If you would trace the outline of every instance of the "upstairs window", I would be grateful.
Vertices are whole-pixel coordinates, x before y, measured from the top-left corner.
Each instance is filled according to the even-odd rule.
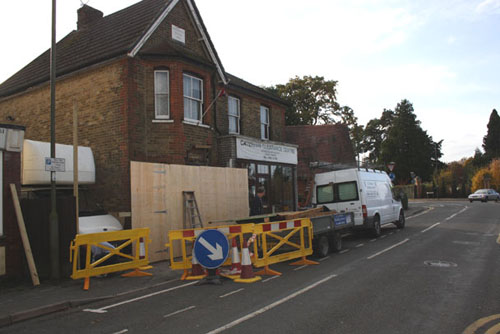
[[[261,139],[265,140],[269,140],[269,126],[270,128],[269,121],[269,108],[268,108],[264,106],[260,106],[260,113],[261,133]]]
[[[240,100],[237,98],[229,96],[228,99],[228,109],[229,129],[229,133],[235,134],[239,134],[240,132]]]
[[[155,102],[155,119],[170,119],[169,98],[169,72],[165,70],[159,70],[154,72],[154,80]]]
[[[202,116],[203,94],[203,82],[201,79],[185,74],[183,76],[184,112],[184,119],[188,121],[202,122]]]

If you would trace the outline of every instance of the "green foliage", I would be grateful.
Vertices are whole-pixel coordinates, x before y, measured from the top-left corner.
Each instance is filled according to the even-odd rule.
[[[369,157],[370,162],[380,165],[386,165],[390,162],[395,162],[396,184],[404,184],[410,182],[412,172],[425,181],[430,180],[434,170],[439,162],[438,159],[442,156],[441,151],[441,146],[442,142],[435,143],[430,136],[421,128],[420,123],[416,118],[412,104],[407,100],[402,100],[393,111],[385,109],[380,119],[371,120],[367,125],[364,134],[364,150],[370,152]]]
[[[281,84],[271,87],[266,87],[267,90],[276,94],[289,103],[285,113],[285,121],[286,125],[304,125],[331,124],[340,123],[348,126],[355,154],[362,153],[362,139],[363,127],[357,124],[357,118],[354,113],[353,109],[348,106],[341,107],[337,101],[337,81],[331,80],[326,80],[320,76],[306,76],[300,77],[296,76],[290,79],[287,84]]]
[[[493,109],[489,119],[489,122],[487,126],[488,130],[486,135],[483,139],[483,147],[485,151],[485,154],[488,159],[489,160],[500,157],[500,117],[495,109]]]

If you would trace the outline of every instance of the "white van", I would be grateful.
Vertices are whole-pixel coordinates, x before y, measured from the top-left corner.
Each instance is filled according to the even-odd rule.
[[[375,237],[381,235],[381,226],[387,224],[393,223],[399,228],[404,228],[405,224],[405,220],[404,211],[400,201],[394,198],[392,192],[392,185],[390,179],[386,173],[382,171],[356,168],[341,170],[315,174],[315,183],[313,195],[313,204],[316,206],[325,206],[329,209],[339,212],[354,212],[354,228],[370,229]]]

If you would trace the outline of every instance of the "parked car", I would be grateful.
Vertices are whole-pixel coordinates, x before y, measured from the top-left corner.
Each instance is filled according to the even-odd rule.
[[[469,195],[468,198],[470,202],[477,201],[486,202],[489,200],[495,200],[497,203],[500,199],[500,194],[495,191],[496,190],[490,189],[480,189],[475,192],[474,193]]]

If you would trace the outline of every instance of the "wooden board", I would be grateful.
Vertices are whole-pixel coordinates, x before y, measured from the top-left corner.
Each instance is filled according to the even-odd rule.
[[[149,249],[149,258],[152,262],[168,259],[168,253],[164,246],[167,241],[168,230],[183,229],[183,191],[194,191],[203,224],[208,227],[208,221],[228,220],[248,216],[249,209],[248,196],[248,178],[246,169],[157,164],[138,162],[131,162],[131,188],[132,228],[150,227],[152,242]],[[180,248],[178,244],[174,249],[174,256],[180,256]]]

